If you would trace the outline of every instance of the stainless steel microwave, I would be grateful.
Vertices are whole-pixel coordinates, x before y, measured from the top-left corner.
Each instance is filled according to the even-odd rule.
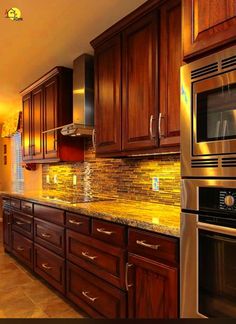
[[[182,177],[192,177],[196,176],[211,177],[236,177],[236,46],[234,46],[186,65],[181,68],[181,141],[182,163]]]

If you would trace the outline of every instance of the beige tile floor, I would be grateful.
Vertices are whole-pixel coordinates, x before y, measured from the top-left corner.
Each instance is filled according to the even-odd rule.
[[[77,312],[74,308],[62,299],[59,295],[33,276],[23,267],[7,254],[4,251],[2,243],[2,223],[0,223],[0,318],[82,318],[86,315]]]

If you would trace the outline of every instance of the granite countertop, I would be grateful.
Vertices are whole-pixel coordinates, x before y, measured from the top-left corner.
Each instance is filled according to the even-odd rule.
[[[92,202],[81,202],[73,203],[51,198],[44,197],[39,192],[22,194],[11,192],[1,192],[1,196],[8,196],[23,199],[27,199],[37,203],[42,203],[45,205],[59,208],[93,217],[95,217],[113,222],[127,225],[138,228],[145,229],[159,233],[179,237],[180,235],[180,206],[172,206],[148,202],[129,200],[104,200]]]

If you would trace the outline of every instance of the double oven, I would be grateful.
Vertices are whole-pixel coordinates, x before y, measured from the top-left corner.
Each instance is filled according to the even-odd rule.
[[[181,67],[181,174],[182,178],[181,229],[181,317],[186,318],[206,317],[207,318],[236,317],[236,165],[236,45],[222,51]]]

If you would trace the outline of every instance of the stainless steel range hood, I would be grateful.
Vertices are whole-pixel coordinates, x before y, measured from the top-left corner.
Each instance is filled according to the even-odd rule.
[[[94,71],[93,56],[88,54],[83,54],[73,61],[73,123],[61,127],[61,134],[65,135],[74,136],[88,136],[92,135],[94,123]]]
[[[73,121],[72,123],[55,128],[44,131],[41,133],[48,133],[53,132],[57,130],[61,130],[61,135],[74,136],[92,136],[94,129],[94,63],[93,56],[88,54],[83,54],[73,61]]]

